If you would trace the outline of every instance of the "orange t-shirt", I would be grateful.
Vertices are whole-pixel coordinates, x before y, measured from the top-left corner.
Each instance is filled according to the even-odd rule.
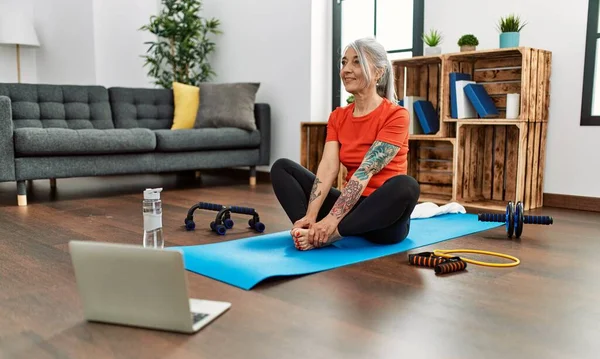
[[[394,176],[407,173],[407,160],[409,133],[409,124],[410,120],[408,112],[405,108],[393,103],[385,97],[380,105],[369,114],[358,117],[353,116],[354,104],[336,108],[331,114],[328,121],[326,141],[336,141],[340,143],[340,161],[348,170],[346,181],[350,179],[360,165],[371,146],[377,140],[399,146],[400,150],[391,162],[379,172],[372,177],[362,195],[367,196],[382,185],[386,180]]]

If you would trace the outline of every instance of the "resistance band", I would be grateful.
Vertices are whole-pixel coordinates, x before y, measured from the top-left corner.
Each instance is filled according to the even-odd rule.
[[[465,270],[468,263],[484,266],[493,267],[510,267],[517,266],[521,261],[517,258],[509,255],[488,251],[465,249],[457,249],[453,250],[435,250],[432,252],[425,252],[414,254],[409,254],[409,263],[413,265],[429,267],[434,268],[436,274],[441,274],[455,272]],[[477,261],[475,260],[451,255],[448,253],[472,253],[488,255],[510,259],[514,262],[508,263],[493,263]]]
[[[500,257],[512,260],[514,262],[508,263],[497,263],[483,262],[461,257],[458,257],[463,261],[469,263],[483,266],[494,267],[511,267],[516,266],[520,264],[520,260],[516,257],[505,254],[487,251],[466,249],[456,249],[454,250],[434,250],[432,255],[447,258],[452,258],[455,256],[451,256],[447,253],[468,253],[481,254],[493,256]]]

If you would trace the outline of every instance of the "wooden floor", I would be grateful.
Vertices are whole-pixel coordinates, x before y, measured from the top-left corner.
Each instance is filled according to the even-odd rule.
[[[545,208],[535,212],[554,216],[554,226],[527,226],[521,240],[507,239],[503,228],[438,244],[434,248],[470,248],[502,252],[520,257],[522,265],[509,269],[469,266],[468,271],[446,276],[436,276],[433,270],[408,266],[406,253],[386,257],[317,274],[268,282],[249,292],[188,272],[191,297],[230,301],[234,304],[228,312],[197,334],[190,335],[84,322],[67,247],[68,241],[75,239],[140,244],[142,236],[141,195],[144,188],[162,186],[164,205],[163,223],[168,246],[210,243],[223,240],[206,230],[215,213],[196,211],[197,231],[187,233],[182,226],[188,208],[195,202],[202,201],[255,207],[266,224],[267,233],[289,229],[290,224],[277,203],[269,184],[261,183],[254,189],[247,187],[247,178],[231,179],[206,176],[198,183],[167,175],[58,180],[56,193],[51,193],[48,181],[34,181],[29,188],[29,207],[16,207],[15,183],[0,183],[0,358],[408,358],[597,358],[600,347],[600,260],[600,214]],[[228,232],[228,239],[252,235],[240,226]]]

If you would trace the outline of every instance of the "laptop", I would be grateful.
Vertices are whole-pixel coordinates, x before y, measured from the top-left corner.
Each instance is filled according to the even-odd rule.
[[[148,248],[133,245],[84,241],[70,241],[69,246],[78,289],[83,305],[84,316],[87,321],[124,325],[192,334],[199,331],[230,308],[232,303],[199,299],[190,299],[188,293],[188,285],[181,251]]]

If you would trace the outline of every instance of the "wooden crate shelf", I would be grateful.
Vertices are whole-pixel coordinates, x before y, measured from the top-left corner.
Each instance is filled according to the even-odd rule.
[[[522,183],[518,183],[519,169],[519,156],[523,155],[525,148],[521,144],[519,127],[515,125],[466,125],[458,123],[458,143],[456,156],[456,181],[454,198],[458,201],[466,203],[473,202],[494,202],[505,203],[517,200],[517,190],[522,191]]]
[[[438,203],[458,202],[466,207],[483,210],[504,211],[508,201],[522,201],[526,210],[543,206],[543,183],[552,55],[549,51],[524,47],[484,50],[427,56],[393,61],[397,82],[396,87],[399,97],[405,95],[422,96],[426,94],[429,101],[434,92],[434,106],[440,115],[440,131],[435,134],[414,133],[410,135],[411,143],[409,161],[410,174],[416,178],[421,185],[422,193],[420,200]],[[500,113],[496,118],[486,118],[452,119],[450,113],[450,85],[449,76],[451,72],[468,73],[476,83],[481,83],[492,98]],[[449,186],[429,183],[432,179],[415,170],[414,163],[419,161],[420,149],[433,147],[433,143],[451,145],[453,158],[451,194],[447,194]],[[520,93],[519,117],[515,119],[506,119],[506,97],[507,93]],[[432,65],[440,65],[437,77],[432,78]],[[442,181],[440,175],[433,180]]]
[[[322,157],[326,137],[327,123],[325,122],[303,122],[301,125],[301,165],[310,171],[316,173],[320,161]]]
[[[393,61],[397,98],[404,101],[406,96],[415,96],[430,101],[439,116],[441,102],[442,60],[441,56],[424,56],[406,59],[402,59]],[[415,117],[411,117],[411,137],[416,136],[445,137],[454,136],[451,125],[441,122],[439,129],[436,134],[424,134],[422,129]]]
[[[301,139],[301,155],[300,164],[311,172],[316,173],[323,154],[327,131],[327,122],[302,122],[300,127]],[[340,168],[337,179],[333,182],[333,187],[341,189],[343,186],[347,172],[346,168],[340,164]]]
[[[414,178],[419,182],[421,193],[421,201],[427,200],[436,203],[448,203],[453,197],[454,167],[454,150],[455,138],[437,138],[434,140],[409,140],[408,174]]]
[[[459,72],[469,74],[472,80],[482,85],[493,100],[499,111],[499,119],[506,118],[506,94],[511,93],[520,93],[520,108],[518,121],[527,122],[546,122],[548,118],[549,86],[551,55],[549,51],[523,47],[515,48],[466,52],[442,55],[443,68],[442,93],[444,97],[442,101],[441,116],[443,122],[454,122],[463,120],[451,118],[450,103],[450,83],[448,74],[452,72]],[[491,122],[495,119],[485,119]]]

